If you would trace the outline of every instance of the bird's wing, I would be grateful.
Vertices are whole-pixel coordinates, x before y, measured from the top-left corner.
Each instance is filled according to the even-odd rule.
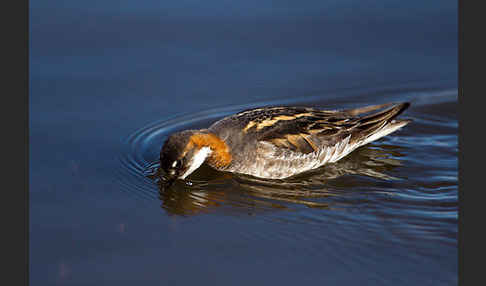
[[[270,143],[279,148],[287,149],[305,154],[317,151],[324,146],[332,146],[350,136],[349,143],[356,142],[372,135],[383,127],[409,106],[408,102],[394,105],[390,104],[376,105],[353,109],[338,111],[340,110],[320,110],[312,108],[300,107],[276,107],[259,109],[259,114],[246,114],[252,118],[243,129],[244,132],[257,135],[257,140]],[[373,113],[370,112],[387,107],[390,107],[382,111]]]

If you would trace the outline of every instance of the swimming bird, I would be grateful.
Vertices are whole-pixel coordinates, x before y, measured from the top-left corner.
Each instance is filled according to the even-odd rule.
[[[357,148],[389,134],[408,124],[412,120],[394,119],[411,105],[407,102],[395,104],[391,103],[344,110],[324,110],[308,107],[290,107],[282,106],[264,107],[246,110],[224,118],[214,123],[206,129],[180,131],[169,136],[162,146],[160,153],[160,165],[165,174],[166,180],[171,182],[177,179],[184,179],[206,162],[210,166],[221,171],[240,173],[267,179],[283,179],[339,160]]]

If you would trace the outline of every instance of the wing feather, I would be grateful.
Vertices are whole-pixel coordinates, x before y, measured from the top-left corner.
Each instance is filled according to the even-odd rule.
[[[268,142],[279,148],[287,149],[305,154],[317,151],[325,147],[333,146],[338,143],[346,139],[350,143],[354,143],[358,140],[362,140],[372,135],[377,132],[407,108],[409,103],[395,104],[387,103],[389,104],[376,105],[340,111],[332,110],[320,110],[312,108],[304,108],[277,107],[267,110],[264,117],[255,116],[253,120],[249,121],[243,132],[252,133],[258,137],[258,141],[263,141]],[[365,113],[386,108],[387,109],[370,114]]]

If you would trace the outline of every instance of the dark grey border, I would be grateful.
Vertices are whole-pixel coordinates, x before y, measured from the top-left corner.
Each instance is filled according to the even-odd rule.
[[[6,130],[2,131],[2,163],[3,169],[2,180],[5,180],[2,190],[3,227],[2,236],[7,241],[3,241],[3,256],[5,264],[2,277],[2,281],[12,281],[16,285],[29,285],[29,243],[28,239],[29,227],[29,176],[28,172],[29,154],[28,140],[29,136],[29,103],[29,19],[28,0],[4,2],[2,13],[3,23],[2,44],[2,94],[3,108],[1,114],[2,124]]]

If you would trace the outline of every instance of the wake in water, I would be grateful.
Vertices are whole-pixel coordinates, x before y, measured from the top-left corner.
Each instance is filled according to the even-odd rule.
[[[457,100],[456,90],[418,91],[390,93],[389,100],[412,101],[412,106],[407,115],[415,122],[396,135],[387,137],[358,149],[339,161],[295,177],[278,180],[269,180],[217,171],[205,165],[188,177],[187,183],[179,182],[168,189],[158,174],[159,166],[158,158],[161,144],[173,131],[207,126],[218,119],[241,110],[261,105],[273,105],[274,102],[210,110],[183,116],[178,116],[153,123],[135,132],[124,141],[127,150],[120,157],[121,166],[117,178],[122,190],[138,199],[159,201],[162,207],[168,214],[188,216],[205,213],[238,214],[267,214],[288,221],[296,211],[305,217],[308,210],[340,210],[345,212],[365,208],[380,216],[396,218],[406,228],[394,230],[401,235],[426,231],[428,236],[454,244],[457,227],[457,120],[454,113]],[[314,106],[322,106],[316,97],[311,97],[307,103],[303,98],[298,104]],[[352,217],[348,223],[361,225],[360,219]],[[289,100],[288,104],[293,105],[297,104]]]

